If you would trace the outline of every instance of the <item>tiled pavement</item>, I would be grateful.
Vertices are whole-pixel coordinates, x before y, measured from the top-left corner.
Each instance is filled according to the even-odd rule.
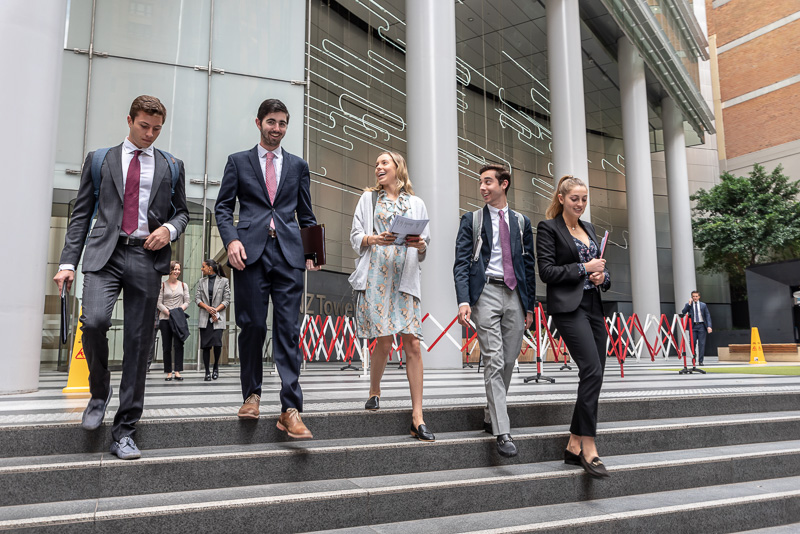
[[[674,357],[668,360],[642,361],[629,360],[624,365],[625,377],[621,378],[619,366],[615,360],[609,359],[601,398],[611,399],[723,395],[763,392],[800,392],[800,377],[718,373],[678,375],[681,366]],[[154,368],[148,376],[143,419],[234,416],[241,402],[238,367],[222,368],[218,381],[204,382],[202,373],[187,371],[183,382],[165,382],[163,373]],[[89,395],[63,395],[60,390],[66,385],[67,374],[47,371],[41,374],[39,391],[25,394],[0,395],[0,425],[40,424],[79,421]],[[337,365],[311,364],[301,377],[306,412],[323,412],[361,409],[368,395],[369,381],[360,371],[340,371]],[[424,406],[482,405],[485,401],[482,374],[475,369],[425,370]],[[576,366],[571,370],[560,370],[560,364],[547,363],[542,374],[556,379],[555,383],[524,383],[522,379],[535,374],[535,366],[524,364],[514,375],[509,393],[509,403],[574,400],[578,379]],[[388,408],[409,408],[410,401],[405,373],[390,363],[383,379],[381,405]],[[278,393],[280,384],[277,374],[265,374],[261,413],[279,413]],[[118,403],[116,395],[111,401],[108,417],[112,417]],[[715,358],[707,357],[706,367],[731,364],[718,364]],[[112,383],[116,388],[121,374],[112,373]]]

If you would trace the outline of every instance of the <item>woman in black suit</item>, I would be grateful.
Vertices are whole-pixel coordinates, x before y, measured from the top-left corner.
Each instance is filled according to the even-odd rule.
[[[537,229],[537,254],[540,278],[547,284],[547,310],[579,369],[579,382],[577,399],[570,428],[570,438],[565,451],[565,464],[580,465],[592,476],[605,478],[609,474],[599,457],[595,443],[598,403],[605,365],[607,332],[604,323],[604,316],[599,289],[606,291],[610,286],[610,278],[603,259],[598,259],[600,248],[593,225],[579,219],[587,206],[588,190],[583,181],[571,176],[564,176],[560,180],[546,214],[547,218],[539,223]]]

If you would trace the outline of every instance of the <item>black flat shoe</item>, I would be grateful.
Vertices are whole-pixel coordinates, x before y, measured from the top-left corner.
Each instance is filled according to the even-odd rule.
[[[214,369],[212,374],[211,377],[213,380],[217,380],[219,375],[218,369]]]
[[[599,457],[595,457],[591,462],[587,461],[582,452],[579,456],[580,462],[585,471],[590,475],[596,478],[605,478],[610,476],[605,467],[602,461]]]
[[[493,435],[493,431],[491,422],[484,422],[483,425],[484,432],[488,434]]]
[[[513,440],[509,434],[502,434],[497,437],[497,450],[500,455],[506,457],[513,457],[517,455],[518,451],[516,446],[513,442]]]
[[[210,381],[212,380],[211,375],[210,373],[206,373],[204,379],[204,381]]]
[[[573,453],[567,449],[565,449],[564,454],[564,463],[570,465],[581,466],[580,456]]]
[[[173,379],[172,375],[171,374],[169,375],[165,378],[165,381],[172,381]]]
[[[176,374],[175,379],[177,381],[182,381],[185,379],[181,376],[177,376]]]
[[[365,404],[365,408],[366,410],[375,411],[379,409],[379,397],[377,396],[371,396]]]
[[[416,438],[422,441],[435,441],[435,437],[433,433],[428,430],[425,424],[421,424],[416,429],[412,423],[410,430],[411,436]]]

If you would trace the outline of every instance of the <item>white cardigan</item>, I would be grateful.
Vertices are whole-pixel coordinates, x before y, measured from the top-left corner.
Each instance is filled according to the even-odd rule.
[[[373,235],[374,229],[374,219],[371,190],[362,194],[355,211],[350,236],[350,241],[353,248],[359,255],[355,260],[355,270],[348,279],[354,290],[365,290],[366,286],[370,261],[371,246],[362,246],[364,235]],[[399,291],[420,298],[420,275],[421,271],[420,262],[424,261],[426,253],[421,253],[413,247],[408,247],[405,261],[400,281]],[[419,197],[410,195],[410,212],[406,214],[413,219],[428,219],[427,211],[424,203]],[[430,242],[429,225],[427,225],[421,236],[427,246]]]

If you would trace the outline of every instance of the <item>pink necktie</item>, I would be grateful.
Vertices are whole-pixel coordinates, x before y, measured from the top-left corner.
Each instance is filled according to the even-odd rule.
[[[510,237],[509,228],[504,219],[504,212],[500,209],[499,214],[500,220],[499,225],[499,229],[501,249],[502,260],[504,276],[504,281],[508,288],[513,291],[517,285],[517,280],[514,272],[511,254]]]
[[[127,234],[132,234],[138,227],[139,199],[140,175],[141,165],[139,159],[142,150],[135,150],[127,172],[123,202],[123,217],[121,229]]]
[[[277,184],[275,168],[273,162],[275,155],[273,152],[267,152],[266,155],[267,160],[265,169],[266,185],[269,197],[271,203],[274,203],[275,196],[277,188]],[[270,223],[270,228],[275,229],[274,219],[274,215]]]

